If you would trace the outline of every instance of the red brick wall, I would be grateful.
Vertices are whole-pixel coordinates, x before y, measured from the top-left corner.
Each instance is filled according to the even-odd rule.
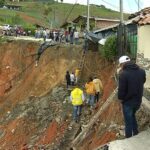
[[[96,29],[106,28],[106,27],[116,24],[120,23],[118,22],[109,21],[103,20],[99,20],[101,21],[96,21]]]

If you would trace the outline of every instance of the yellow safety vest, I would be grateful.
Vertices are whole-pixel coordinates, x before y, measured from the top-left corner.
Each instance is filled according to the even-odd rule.
[[[78,88],[75,88],[71,93],[72,99],[72,103],[74,106],[78,105],[76,106],[81,105],[83,104],[82,96],[83,94],[83,91]]]

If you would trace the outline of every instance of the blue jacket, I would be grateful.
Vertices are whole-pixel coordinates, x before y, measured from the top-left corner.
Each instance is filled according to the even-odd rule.
[[[131,62],[127,62],[123,67],[123,69],[121,73],[120,72],[119,80],[118,97],[118,99],[122,100],[122,103],[128,105],[133,105],[140,106],[141,102],[142,102],[143,90],[143,86],[146,80],[146,75],[144,70],[140,68],[139,67],[139,66]]]

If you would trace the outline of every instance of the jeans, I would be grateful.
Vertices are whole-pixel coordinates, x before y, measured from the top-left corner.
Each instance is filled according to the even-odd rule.
[[[90,106],[94,106],[95,99],[95,95],[87,95],[88,97],[88,103]]]
[[[73,120],[78,121],[79,121],[79,117],[81,114],[82,109],[82,105],[77,105],[79,106],[73,106]]]
[[[73,44],[74,42],[74,37],[70,36],[70,44]]]
[[[134,135],[137,135],[138,133],[138,127],[135,115],[136,112],[139,108],[139,106],[131,106],[123,104],[123,112],[125,124],[125,134],[126,138],[128,138]]]

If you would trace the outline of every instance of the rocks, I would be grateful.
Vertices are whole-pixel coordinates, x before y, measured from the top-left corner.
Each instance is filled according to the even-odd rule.
[[[145,56],[142,54],[138,54],[137,57],[137,64],[141,67],[147,71],[149,70],[150,72],[150,60],[143,57]]]

